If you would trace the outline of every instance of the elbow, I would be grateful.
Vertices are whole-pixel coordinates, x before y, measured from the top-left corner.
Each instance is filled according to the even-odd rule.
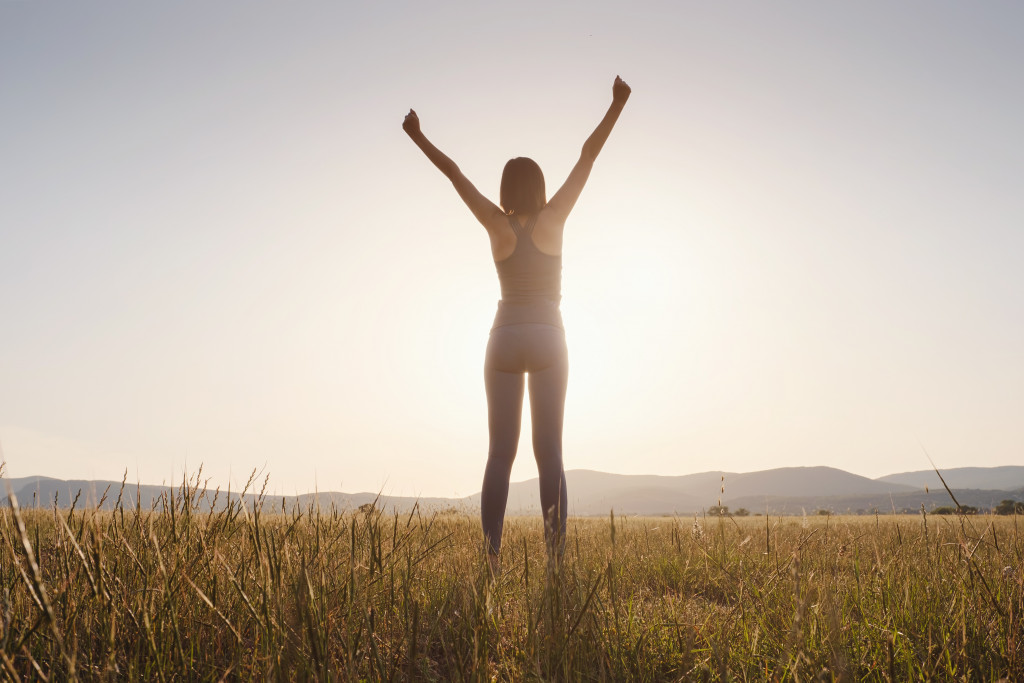
[[[588,141],[581,150],[580,161],[589,164],[593,164],[599,153],[601,148],[600,146]]]
[[[439,166],[440,169],[445,176],[450,180],[454,182],[461,173],[459,167],[453,162],[449,160],[448,162]]]

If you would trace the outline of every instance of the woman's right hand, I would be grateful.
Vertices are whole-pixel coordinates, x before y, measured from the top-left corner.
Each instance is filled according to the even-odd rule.
[[[619,103],[625,103],[628,99],[631,93],[631,89],[627,83],[618,76],[617,75],[613,85],[613,101]]]
[[[402,127],[408,135],[413,136],[420,132],[420,123],[416,112],[412,109],[410,109],[403,122]]]

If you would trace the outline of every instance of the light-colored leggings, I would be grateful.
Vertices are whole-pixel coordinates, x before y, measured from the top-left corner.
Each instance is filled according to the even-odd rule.
[[[488,405],[489,449],[481,496],[481,513],[483,530],[490,552],[499,553],[511,471],[516,455],[520,432],[524,387],[528,375],[534,453],[538,468],[541,506],[544,513],[546,539],[550,548],[560,549],[564,542],[567,500],[562,454],[562,432],[568,373],[568,359],[564,330],[549,324],[521,323],[497,327],[492,330],[487,348],[484,371]]]

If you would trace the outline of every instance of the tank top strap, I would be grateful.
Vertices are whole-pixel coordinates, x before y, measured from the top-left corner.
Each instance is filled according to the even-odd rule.
[[[517,239],[526,236],[530,236],[537,220],[537,215],[533,216],[525,225],[521,224],[517,216],[513,214],[509,215],[510,224]]]

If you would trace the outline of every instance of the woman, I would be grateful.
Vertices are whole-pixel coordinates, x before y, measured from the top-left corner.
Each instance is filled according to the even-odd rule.
[[[563,227],[588,178],[594,162],[620,114],[632,90],[617,76],[613,85],[613,101],[601,122],[584,144],[581,155],[562,187],[547,202],[543,175],[538,165],[529,158],[515,158],[506,163],[501,182],[500,209],[476,189],[453,161],[435,147],[421,132],[419,118],[412,109],[404,120],[403,129],[432,162],[451,182],[464,202],[487,231],[500,282],[502,295],[489,339],[484,367],[487,398],[490,446],[481,495],[481,518],[491,567],[497,569],[510,474],[518,446],[525,377],[529,377],[534,452],[539,472],[540,495],[549,552],[559,555],[564,544],[567,502],[562,456],[562,430],[568,371],[567,349],[559,310]]]

